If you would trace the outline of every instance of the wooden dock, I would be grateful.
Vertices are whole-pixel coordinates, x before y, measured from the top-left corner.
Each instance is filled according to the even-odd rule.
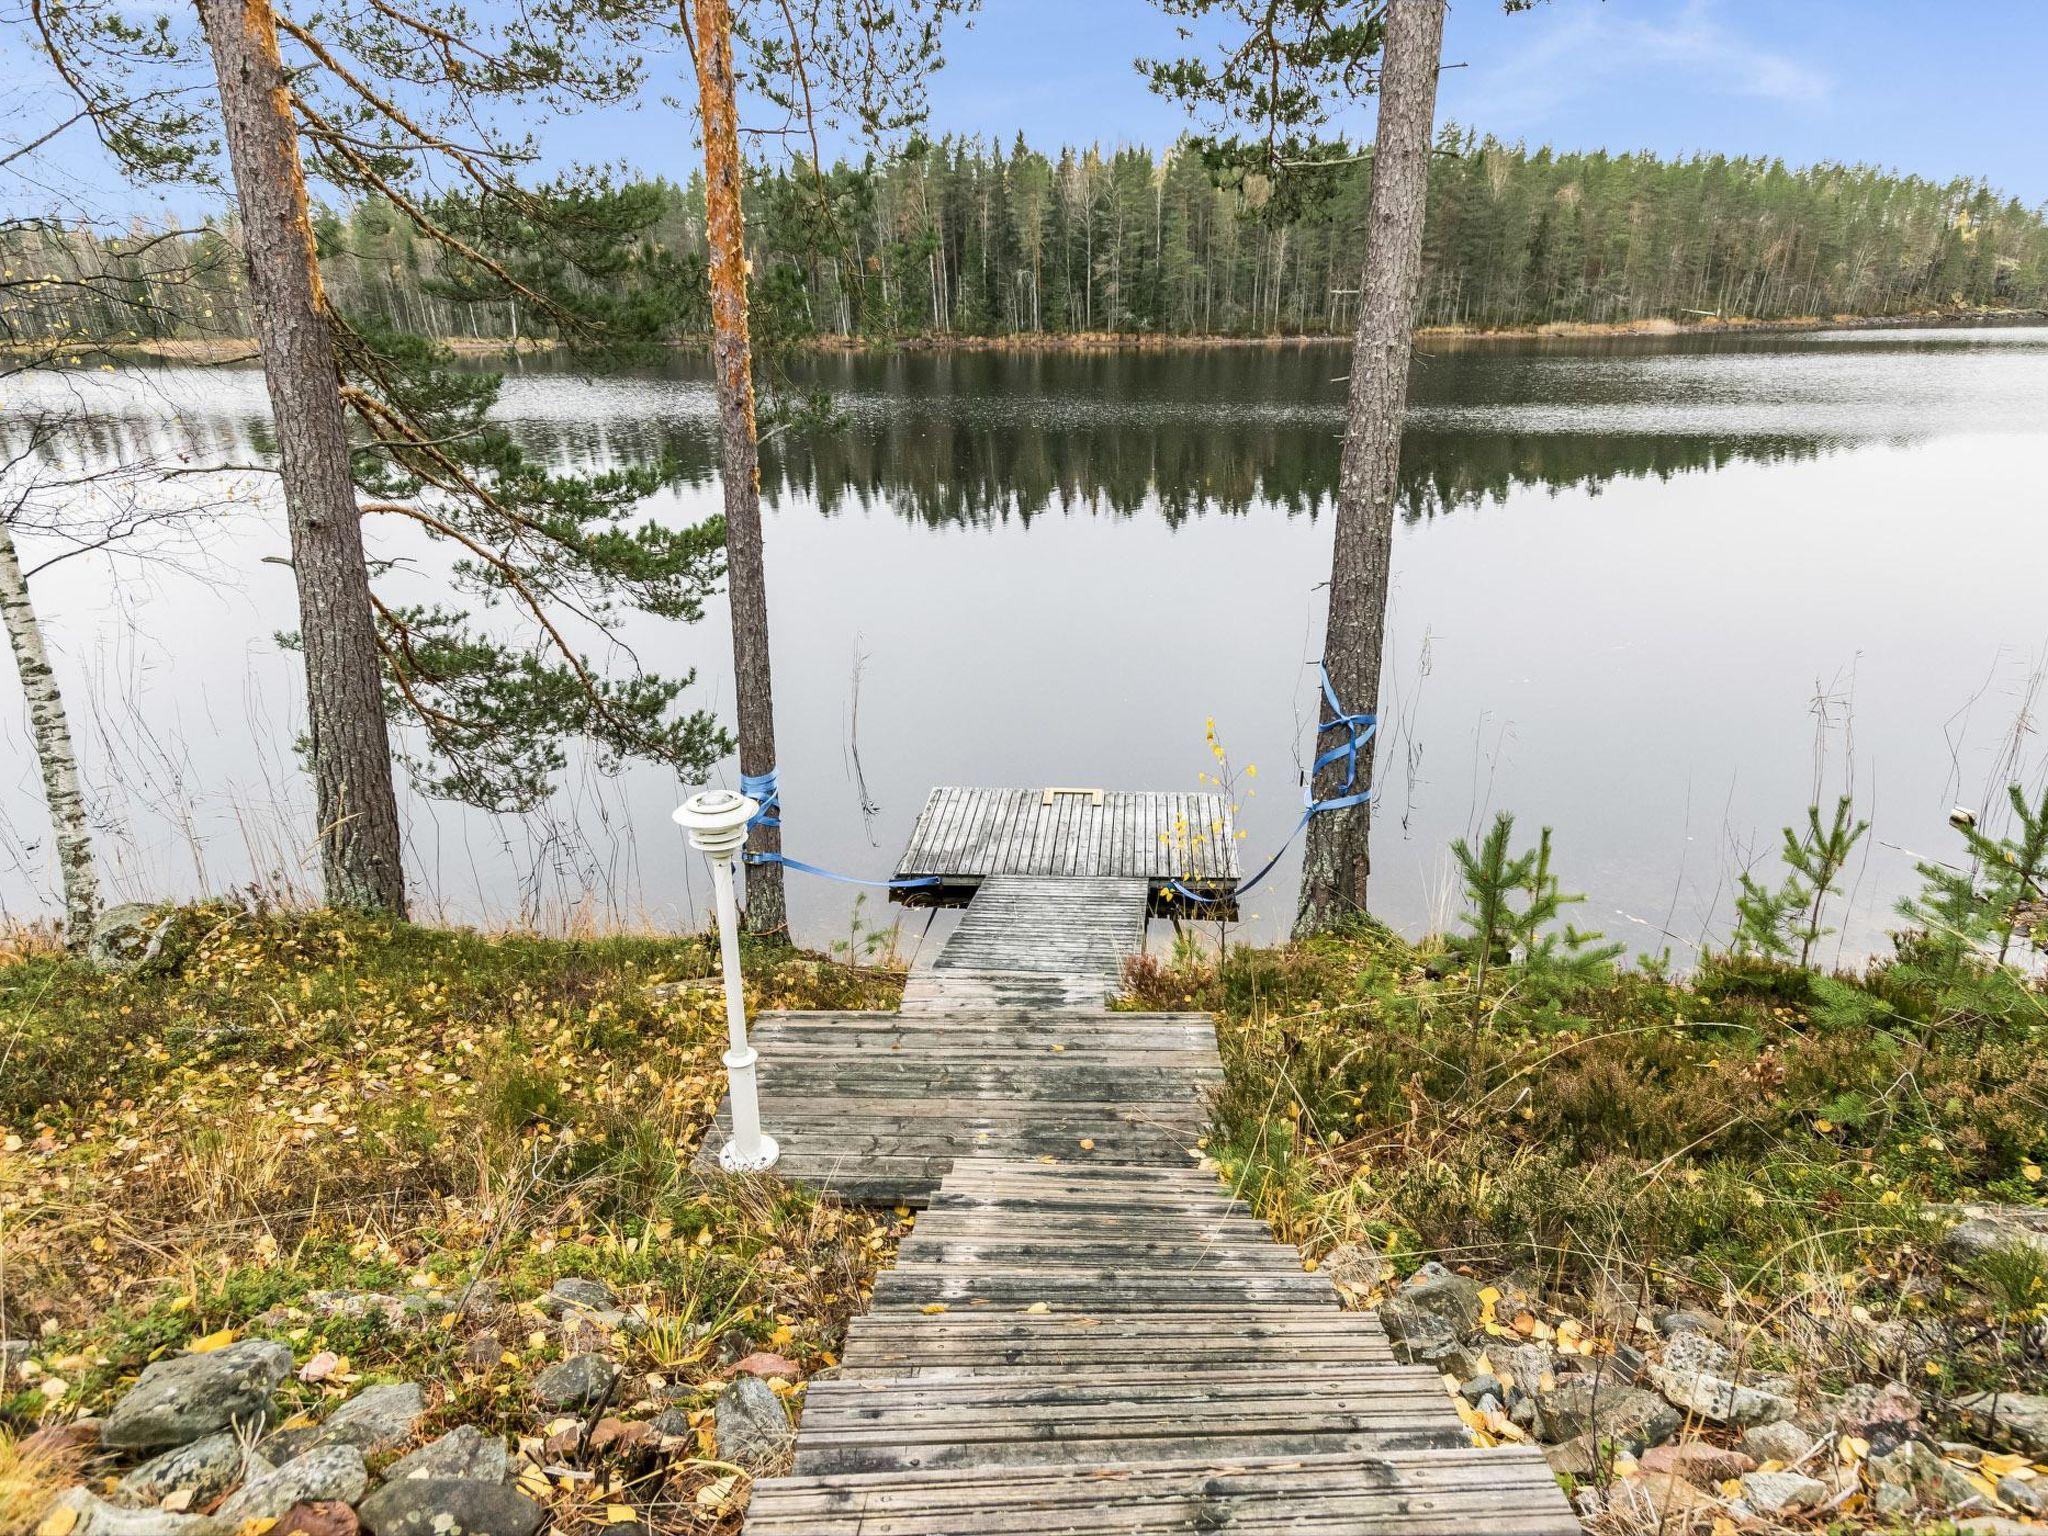
[[[896,878],[936,877],[939,887],[904,893],[902,900],[956,904],[971,897],[985,879],[1001,876],[1032,876],[1071,879],[1134,879],[1155,887],[1177,878],[1206,896],[1231,890],[1240,877],[1234,816],[1228,797],[1218,793],[1141,792],[1059,787],[1007,789],[942,786],[932,791],[898,863]]]
[[[1095,874],[1066,880],[987,870],[956,935],[912,983],[902,1014],[766,1014],[757,1024],[764,1122],[784,1148],[779,1173],[857,1200],[925,1206],[846,1340],[840,1370],[809,1383],[790,1474],[756,1483],[746,1521],[748,1536],[1144,1536],[1148,1533],[1415,1533],[1419,1536],[1578,1536],[1578,1525],[1540,1453],[1472,1447],[1434,1371],[1396,1364],[1375,1316],[1341,1310],[1335,1292],[1205,1169],[1206,1097],[1223,1079],[1208,1016],[1112,1012],[1105,1003],[1143,926],[1146,877]]]

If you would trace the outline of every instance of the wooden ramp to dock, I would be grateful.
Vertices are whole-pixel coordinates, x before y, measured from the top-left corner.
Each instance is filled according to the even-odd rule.
[[[839,1371],[809,1383],[791,1473],[755,1485],[745,1527],[750,1536],[1142,1536],[1151,1533],[1575,1536],[1579,1528],[1540,1453],[1472,1448],[1435,1372],[1395,1363],[1375,1316],[1342,1311],[1333,1288],[1202,1168],[1209,1095],[1223,1080],[1212,1021],[1205,1014],[1112,1012],[1104,1002],[1143,931],[1145,880],[1124,874],[1067,879],[990,873],[957,932],[911,987],[901,1014],[766,1014],[756,1024],[764,1124],[783,1146],[779,1174],[861,1201],[926,1206],[847,1338]]]
[[[930,963],[914,968],[906,984],[902,1008],[908,1013],[1001,1009],[1100,1009],[1121,984],[1125,960],[1143,948],[1148,909],[1149,881],[1124,877],[1069,878],[1005,875],[986,878],[970,902],[959,926]]]

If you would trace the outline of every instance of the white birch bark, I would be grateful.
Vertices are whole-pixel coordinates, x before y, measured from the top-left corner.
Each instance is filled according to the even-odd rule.
[[[87,814],[65,709],[9,525],[0,520],[0,623],[5,626],[26,701],[32,738],[41,769],[49,814],[53,825],[65,910],[65,940],[72,949],[84,947],[101,904]]]

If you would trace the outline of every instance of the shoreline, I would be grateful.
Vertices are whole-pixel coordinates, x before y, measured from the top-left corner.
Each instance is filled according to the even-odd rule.
[[[1554,341],[1643,340],[1732,335],[1759,336],[1841,330],[1996,328],[2048,324],[2048,308],[1968,311],[1917,311],[1892,314],[1750,318],[1652,319],[1611,323],[1557,322],[1503,327],[1421,326],[1413,333],[1418,343],[1457,345]],[[801,349],[819,354],[986,352],[1061,354],[1301,349],[1340,346],[1351,342],[1349,333],[1303,333],[1249,336],[1105,332],[1042,332],[993,335],[925,334],[891,338],[824,336],[807,339]],[[256,361],[256,343],[247,337],[155,338],[101,348],[105,353],[201,365],[230,365]],[[457,337],[438,339],[451,353],[465,357],[540,355],[567,350],[553,338],[502,339]],[[668,351],[700,351],[706,343],[690,338],[668,344]]]

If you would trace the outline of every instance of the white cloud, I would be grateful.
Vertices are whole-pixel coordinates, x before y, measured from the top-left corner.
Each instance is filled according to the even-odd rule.
[[[1657,17],[1644,17],[1644,0],[1584,0],[1515,17],[1513,26],[1528,29],[1525,46],[1514,47],[1505,60],[1478,71],[1468,87],[1472,104],[1495,131],[1535,128],[1555,108],[1623,82],[1692,90],[1711,96],[1749,97],[1792,107],[1815,107],[1828,99],[1833,83],[1821,70],[1739,34],[1723,20],[1711,0],[1688,0]]]

